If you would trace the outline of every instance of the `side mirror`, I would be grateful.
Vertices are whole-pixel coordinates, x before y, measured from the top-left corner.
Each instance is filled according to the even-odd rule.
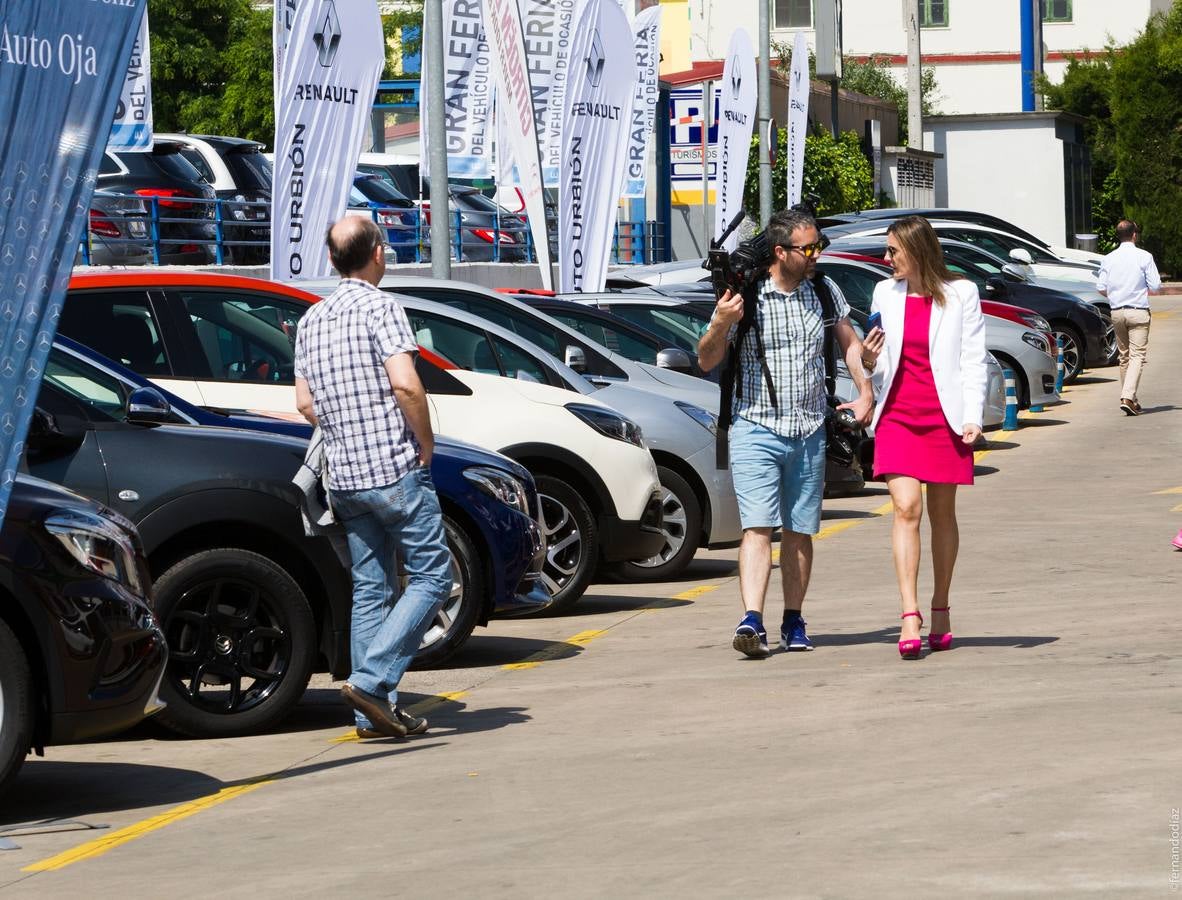
[[[72,451],[80,445],[85,435],[85,428],[62,427],[54,415],[37,406],[32,416],[26,440],[26,446],[29,453],[34,456],[53,455]]]
[[[657,367],[692,375],[693,365],[691,357],[685,350],[678,348],[664,348],[657,353],[656,362]]]
[[[167,423],[171,418],[172,413],[170,404],[160,392],[151,387],[143,387],[134,391],[129,398],[128,404],[127,421],[134,424],[153,425]]]
[[[1025,265],[1029,265],[1033,264],[1033,259],[1029,251],[1021,248],[1015,248],[1010,251],[1009,257],[1017,262]]]
[[[567,366],[573,370],[581,374],[585,373],[587,368],[586,357],[584,350],[579,347],[571,345],[567,345],[564,352],[564,361]]]
[[[991,275],[986,280],[985,287],[989,294],[990,299],[999,299],[1006,296],[1008,292],[1005,279],[998,275]]]

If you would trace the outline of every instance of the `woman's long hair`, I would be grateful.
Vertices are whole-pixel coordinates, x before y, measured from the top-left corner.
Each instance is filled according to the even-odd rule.
[[[952,273],[947,267],[937,235],[927,220],[920,216],[906,216],[892,223],[887,230],[887,234],[895,236],[911,264],[912,274],[907,280],[909,293],[932,297],[935,303],[942,306],[945,302],[944,283],[963,276]]]

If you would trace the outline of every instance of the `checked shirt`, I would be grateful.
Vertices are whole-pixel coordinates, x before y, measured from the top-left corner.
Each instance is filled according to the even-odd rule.
[[[756,323],[762,338],[766,359],[777,394],[778,409],[773,406],[758,358],[755,326],[748,330],[740,350],[741,397],[738,382],[732,407],[733,413],[785,437],[802,438],[810,435],[823,424],[827,410],[823,349],[824,327],[821,301],[807,278],[792,293],[785,294],[778,290],[772,277],[761,282]],[[833,297],[835,312],[839,319],[849,315],[849,306],[837,285],[828,277],[826,281]],[[735,324],[728,339],[733,341],[737,328]]]
[[[419,447],[397,402],[384,367],[385,360],[399,353],[417,353],[417,344],[405,313],[392,296],[361,280],[343,279],[334,294],[312,307],[299,323],[295,351],[295,375],[308,381],[316,416],[324,437],[330,489],[355,490],[387,486],[399,480],[417,465]]]

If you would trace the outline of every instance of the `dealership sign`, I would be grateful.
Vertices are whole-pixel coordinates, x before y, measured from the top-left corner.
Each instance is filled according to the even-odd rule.
[[[789,83],[788,139],[787,146],[787,202],[789,206],[800,203],[803,191],[803,175],[809,96],[811,86],[808,74],[808,57],[807,46],[803,32],[798,32],[795,39]]]
[[[648,144],[654,129],[656,106],[659,91],[658,76],[660,53],[659,31],[661,11],[659,5],[640,12],[633,25],[635,58],[637,69],[637,77],[628,144],[626,177],[623,196],[629,198],[643,198],[645,194]]]
[[[151,65],[147,7],[145,3],[136,41],[132,49],[108,142],[108,149],[126,151],[149,152],[153,145],[153,134],[150,75]]]
[[[280,281],[324,277],[332,273],[324,238],[330,224],[344,216],[385,55],[380,18],[375,0],[286,0],[275,7],[277,39],[287,36],[285,47],[276,46],[277,56],[283,56],[275,91],[276,126],[271,239],[271,277]]]
[[[85,230],[96,177],[145,6],[144,0],[126,0],[118,4],[79,0],[0,3],[0,120],[8,124],[0,152],[0,323],[0,519],[6,510],[76,253]]]
[[[724,232],[732,220],[743,208],[743,196],[757,103],[757,87],[754,51],[746,31],[740,28],[732,36],[722,77],[718,157],[718,185],[716,194],[714,234],[716,238]],[[724,244],[725,248],[733,251],[737,245],[739,237],[737,232],[732,232]]]

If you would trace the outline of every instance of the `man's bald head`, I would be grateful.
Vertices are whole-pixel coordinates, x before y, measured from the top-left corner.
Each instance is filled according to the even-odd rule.
[[[361,216],[346,216],[329,227],[326,240],[332,265],[342,277],[349,277],[361,272],[373,260],[375,250],[383,244],[384,236],[382,231],[372,219]]]

